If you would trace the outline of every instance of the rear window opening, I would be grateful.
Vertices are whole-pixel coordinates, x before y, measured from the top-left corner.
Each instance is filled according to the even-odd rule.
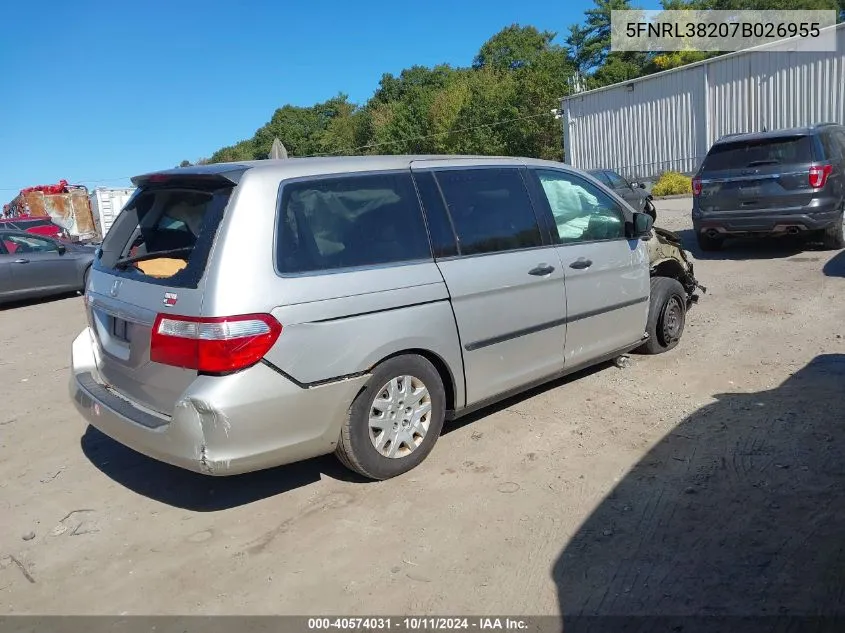
[[[814,161],[813,142],[812,136],[801,135],[797,136],[776,137],[750,141],[741,141],[720,143],[713,146],[704,161],[703,169],[709,171],[718,171],[759,167],[784,164],[807,163]]]
[[[211,191],[170,185],[166,187],[151,187],[139,190],[127,204],[108,233],[102,247],[102,255],[97,267],[111,272],[154,282],[161,282],[171,286],[196,287],[204,271],[212,243],[231,192],[230,187]]]

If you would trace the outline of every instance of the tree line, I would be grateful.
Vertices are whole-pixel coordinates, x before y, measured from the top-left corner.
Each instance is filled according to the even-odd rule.
[[[197,163],[212,163],[266,158],[276,136],[283,142],[290,156],[381,154],[455,154],[514,155],[559,160],[562,154],[560,122],[551,114],[561,98],[577,90],[597,88],[705,59],[714,54],[691,51],[668,53],[610,52],[610,11],[634,9],[629,0],[594,0],[595,6],[585,12],[583,23],[572,25],[560,45],[554,32],[517,24],[509,25],[483,43],[469,67],[456,67],[446,64],[430,67],[415,65],[397,74],[384,73],[373,96],[364,104],[351,103],[345,93],[308,107],[284,105],[250,138],[220,149]],[[662,0],[663,9],[835,9],[845,18],[845,0]],[[180,166],[193,164],[185,159]]]

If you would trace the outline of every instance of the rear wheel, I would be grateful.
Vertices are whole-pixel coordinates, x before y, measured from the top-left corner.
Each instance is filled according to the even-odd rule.
[[[417,355],[404,355],[387,360],[376,368],[366,385],[353,402],[343,426],[336,454],[344,465],[370,479],[383,480],[405,473],[420,464],[431,451],[440,434],[444,422],[446,401],[443,382],[435,367],[426,359]]]
[[[824,230],[822,239],[824,247],[829,250],[839,250],[845,247],[845,218],[842,216],[845,215],[845,210],[840,213],[836,222],[830,227]]]
[[[685,325],[686,303],[686,293],[681,283],[672,278],[664,277],[652,277],[651,282],[651,290],[649,311],[646,329],[649,339],[638,351],[647,354],[661,354],[676,347],[682,336]]]
[[[704,233],[699,232],[696,234],[698,245],[702,251],[708,252],[721,250],[724,242],[723,238],[717,237],[711,237]]]

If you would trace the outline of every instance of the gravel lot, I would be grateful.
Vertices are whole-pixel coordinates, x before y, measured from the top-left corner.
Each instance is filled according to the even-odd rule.
[[[68,401],[67,386],[70,342],[85,324],[79,296],[0,310],[0,613],[79,614],[423,614],[754,614],[843,613],[845,609],[845,402],[842,395],[845,373],[845,255],[782,243],[735,246],[706,258],[692,247],[687,199],[660,201],[658,224],[681,232],[698,259],[696,274],[709,291],[689,315],[685,336],[677,350],[659,357],[634,356],[624,370],[608,364],[514,399],[450,428],[423,466],[399,479],[377,483],[357,481],[330,457],[237,478],[211,479],[152,462],[87,428]]]

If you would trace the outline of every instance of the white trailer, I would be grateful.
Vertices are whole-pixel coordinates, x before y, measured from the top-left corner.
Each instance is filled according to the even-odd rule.
[[[118,214],[123,207],[134,192],[136,188],[113,188],[97,187],[90,195],[91,208],[95,225],[101,237],[104,238]]]

